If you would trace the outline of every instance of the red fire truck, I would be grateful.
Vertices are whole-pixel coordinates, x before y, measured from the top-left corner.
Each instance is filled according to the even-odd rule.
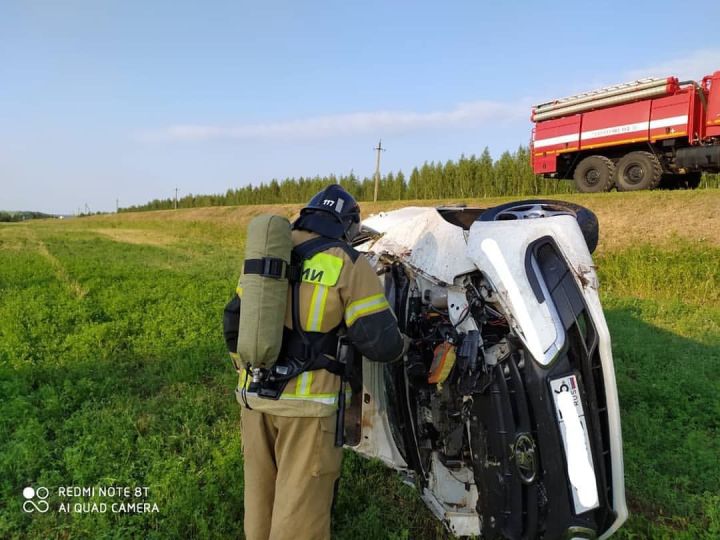
[[[531,147],[532,164],[535,173],[562,179],[573,179],[581,192],[608,191],[614,186],[623,191],[651,189],[662,183],[668,186],[698,187],[702,172],[720,172],[720,70],[712,75],[705,76],[700,83],[693,81],[680,81],[675,77],[642,79],[540,104],[534,107],[531,116],[534,125]]]

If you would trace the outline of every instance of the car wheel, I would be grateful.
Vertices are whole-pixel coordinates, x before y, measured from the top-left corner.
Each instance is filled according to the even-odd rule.
[[[636,151],[628,154],[621,158],[617,164],[616,172],[615,183],[619,191],[632,191],[650,189],[654,189],[659,183],[662,177],[662,167],[660,162],[656,156],[650,152]]]
[[[574,172],[573,176],[577,189],[581,192],[588,193],[609,191],[613,186],[613,182],[615,167],[613,161],[606,157],[598,155],[594,155],[585,158],[579,163]]]
[[[543,200],[524,200],[496,206],[485,211],[478,217],[479,221],[500,221],[530,219],[549,217],[560,215],[569,215],[575,217],[582,232],[589,251],[593,253],[597,245],[599,237],[599,225],[596,215],[585,207],[565,201]]]

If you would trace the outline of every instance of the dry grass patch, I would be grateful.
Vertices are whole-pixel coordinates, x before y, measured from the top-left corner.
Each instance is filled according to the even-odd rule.
[[[121,228],[99,228],[97,229],[91,229],[90,232],[94,232],[109,238],[114,241],[123,243],[134,244],[158,246],[166,246],[174,243],[178,240],[172,236],[153,230]]]
[[[16,251],[26,249],[33,246],[26,226],[14,224],[2,224],[0,227],[0,250],[12,250]]]
[[[601,229],[599,251],[606,252],[644,244],[671,247],[680,239],[720,246],[720,190],[699,190],[690,192],[670,192],[664,191],[629,193],[611,193],[596,197],[578,200],[597,214]]]
[[[554,196],[550,198],[581,204],[593,210],[599,218],[601,231],[598,251],[602,253],[622,249],[643,243],[661,246],[672,246],[679,238],[720,245],[720,189],[702,189],[691,191],[645,191],[629,193],[574,194]],[[133,243],[165,244],[172,238],[165,234],[144,229],[131,232],[132,227],[165,227],[168,223],[203,225],[208,226],[221,236],[244,230],[250,220],[261,213],[270,212],[293,218],[304,205],[292,204],[216,207],[124,213],[117,215],[85,218],[89,221],[111,223],[115,228],[98,230],[118,241]],[[363,216],[408,206],[431,206],[459,204],[486,208],[511,201],[532,198],[532,196],[479,199],[414,200],[367,202],[360,202]]]

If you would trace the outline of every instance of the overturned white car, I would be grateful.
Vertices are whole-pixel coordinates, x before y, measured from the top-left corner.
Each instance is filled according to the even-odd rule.
[[[598,296],[598,283],[590,253],[597,243],[597,219],[588,209],[560,201],[524,201],[488,209],[411,207],[373,216],[364,221],[365,234],[356,244],[375,263],[402,329],[414,342],[404,362],[385,365],[365,361],[350,377],[354,397],[345,414],[346,446],[363,455],[377,458],[406,475],[415,484],[430,509],[457,536],[518,539],[587,539],[608,537],[626,520],[620,416],[609,335]]]

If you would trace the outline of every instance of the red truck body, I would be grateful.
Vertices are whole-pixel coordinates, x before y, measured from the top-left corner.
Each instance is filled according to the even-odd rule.
[[[699,183],[701,171],[720,172],[720,70],[712,75],[704,77],[700,84],[691,81],[681,82],[675,77],[640,80],[542,104],[533,108],[532,118],[535,123],[531,146],[533,172],[558,178],[574,178],[580,191],[603,191],[615,186],[624,190],[655,188],[662,178],[677,182]]]

